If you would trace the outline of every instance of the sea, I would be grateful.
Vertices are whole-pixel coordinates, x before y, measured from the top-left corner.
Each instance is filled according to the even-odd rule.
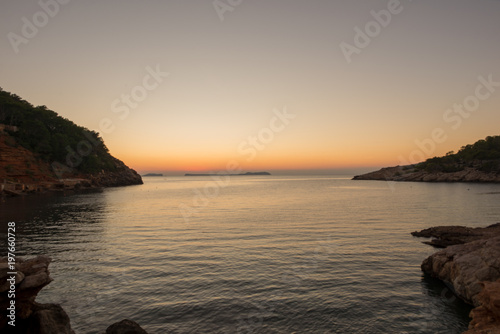
[[[467,329],[471,307],[460,301],[442,282],[424,275],[419,267],[422,261],[437,250],[422,243],[425,239],[412,237],[410,232],[438,225],[463,225],[481,227],[500,222],[500,185],[465,183],[428,183],[369,181],[353,181],[350,176],[337,175],[307,176],[292,176],[144,177],[144,185],[105,189],[87,193],[32,196],[8,199],[0,205],[1,222],[16,222],[16,256],[47,254],[53,259],[49,268],[54,281],[40,292],[37,302],[61,304],[70,317],[75,333],[103,333],[112,323],[125,319],[136,321],[149,333],[460,333]]]

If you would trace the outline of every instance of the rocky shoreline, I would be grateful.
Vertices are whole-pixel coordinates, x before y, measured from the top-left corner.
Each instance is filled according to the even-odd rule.
[[[63,308],[56,304],[40,304],[35,301],[36,297],[41,290],[53,280],[48,269],[51,259],[47,256],[39,256],[29,259],[17,258],[13,270],[7,261],[7,257],[0,258],[0,278],[3,283],[0,287],[0,306],[3,311],[0,317],[0,333],[36,334],[75,334],[71,327],[70,320]],[[109,326],[104,334],[148,334],[138,324],[130,320],[126,319]],[[15,308],[14,312],[9,311],[9,307]],[[14,307],[11,306],[13,299],[15,302]],[[15,298],[11,298],[13,293],[15,294]],[[15,275],[9,274],[16,271]]]
[[[412,165],[407,166],[400,166],[383,168],[377,171],[355,176],[354,175],[353,180],[369,180],[392,181],[432,182],[471,182],[494,183],[500,183],[500,174],[493,172],[488,173],[472,168],[465,168],[464,170],[453,172],[430,172],[423,170],[418,170]]]
[[[126,166],[124,162],[111,156],[109,158],[110,165],[108,169],[92,173],[81,173],[75,168],[55,162],[51,164],[33,152],[17,144],[14,138],[0,131],[0,197],[19,196],[35,193],[75,191],[89,189],[95,189],[105,187],[113,187],[144,184],[141,176],[134,170]]]
[[[412,233],[413,236],[420,237],[435,238],[425,243],[443,249],[425,259],[421,265],[422,271],[426,274],[441,280],[448,286],[453,289],[454,293],[463,300],[475,307],[471,312],[471,320],[468,331],[463,334],[500,333],[500,223],[483,228],[469,228],[461,226],[445,226],[435,227]]]

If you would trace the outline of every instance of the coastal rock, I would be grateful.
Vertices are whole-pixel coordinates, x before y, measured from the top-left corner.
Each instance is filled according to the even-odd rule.
[[[15,277],[15,297],[16,319],[16,327],[19,333],[59,333],[63,334],[72,333],[69,319],[65,312],[57,305],[48,304],[44,305],[36,303],[35,299],[40,290],[52,281],[48,267],[51,261],[50,257],[44,256],[39,256],[29,259],[17,258],[14,270],[5,270],[10,269],[6,257],[0,259],[0,273],[2,280],[6,280],[11,276]],[[0,289],[0,307],[5,310],[9,307],[11,299],[8,295],[10,291],[11,285],[8,280],[7,283],[2,285]],[[2,332],[7,328],[9,319],[6,317],[6,313],[2,312],[0,319],[0,332]],[[13,271],[17,272],[15,276],[7,273]]]
[[[126,319],[125,319],[121,321],[113,324],[106,329],[106,333],[104,334],[147,334],[147,332],[139,326],[136,322]]]
[[[426,237],[437,237],[434,241],[428,244],[442,248],[446,243],[453,244],[434,254],[425,259],[421,266],[423,272],[427,274],[440,279],[455,292],[457,296],[476,307],[471,313],[472,321],[469,326],[468,334],[491,333],[500,333],[500,223],[488,227],[475,229],[458,226],[437,227],[411,233],[415,236]]]
[[[56,304],[41,304],[35,303],[35,307],[32,315],[26,323],[26,329],[25,333],[30,334],[75,334],[70,325],[70,320],[67,314],[61,306]]]
[[[48,267],[51,261],[51,257],[41,255],[36,257],[27,259],[21,258],[17,258],[14,266],[14,270],[11,269],[7,257],[0,258],[0,278],[7,283],[0,286],[0,308],[6,311],[9,306],[12,299],[8,295],[12,284],[7,280],[10,276],[15,277],[14,281],[15,291],[15,327],[10,326],[7,322],[13,320],[7,317],[7,312],[1,312],[0,319],[0,333],[39,334],[75,334],[71,327],[70,320],[63,308],[59,305],[55,304],[38,304],[35,299],[40,290],[52,281]],[[109,326],[105,334],[148,334],[136,323],[129,320],[124,320]],[[9,274],[9,272],[16,272],[16,275]]]
[[[472,320],[469,326],[469,330],[463,334],[500,333],[500,279],[495,282],[482,282],[482,290],[478,296],[481,306],[478,307],[471,311]]]
[[[125,165],[121,160],[114,158],[113,159],[115,167],[114,171],[103,171],[99,173],[91,175],[89,178],[92,184],[92,185],[102,187],[113,187],[133,185],[143,184],[143,181],[140,175],[134,170]]]
[[[435,238],[430,241],[426,241],[422,243],[439,248],[444,248],[453,245],[462,244],[473,241],[491,237],[496,235],[500,236],[500,223],[497,223],[484,228],[472,228],[460,226],[445,226],[433,227],[417,232],[418,231],[410,233],[415,237]]]
[[[479,240],[459,245],[450,246],[436,253],[425,259],[421,266],[423,271],[432,276],[440,279],[452,287],[459,297],[476,307],[481,305],[478,296],[482,289],[481,282],[486,281],[490,282],[495,281],[500,278],[500,236],[492,238]]]
[[[353,177],[353,180],[369,180],[392,181],[432,182],[472,182],[495,183],[500,183],[500,174],[493,172],[486,172],[472,168],[466,168],[460,171],[445,173],[447,172],[439,172],[417,171],[412,164],[405,166],[400,166],[383,168],[377,171]]]
[[[79,172],[75,169],[67,166],[59,167],[52,166],[38,155],[25,148],[21,147],[16,141],[15,138],[5,133],[0,132],[0,196],[18,196],[30,193],[36,193],[49,191],[81,190],[90,188],[111,187],[144,184],[141,176],[134,170],[125,165],[122,161],[111,156],[112,166],[107,170],[92,174],[88,174]]]

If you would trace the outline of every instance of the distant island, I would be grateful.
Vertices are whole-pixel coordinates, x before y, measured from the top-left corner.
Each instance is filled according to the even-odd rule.
[[[186,176],[214,176],[218,175],[231,176],[265,176],[272,175],[268,172],[248,172],[244,173],[234,174],[223,173],[217,174],[219,173],[201,174],[192,174],[188,173],[184,175]]]
[[[456,153],[450,152],[444,156],[431,158],[421,163],[410,165],[383,168],[377,171],[361,175],[355,176],[352,180],[374,180],[397,181],[436,182],[481,182],[500,183],[500,136],[490,136],[482,140],[480,140],[473,144],[464,146]]]
[[[160,173],[149,173],[141,176],[146,177],[161,177],[164,175]]]

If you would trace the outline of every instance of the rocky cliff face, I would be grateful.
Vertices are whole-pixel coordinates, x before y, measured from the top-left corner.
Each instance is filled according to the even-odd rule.
[[[26,183],[30,183],[36,180],[38,182],[55,182],[56,179],[50,165],[38,157],[32,152],[18,145],[17,144],[14,138],[5,134],[0,131],[0,182],[3,182],[4,179],[17,181]]]
[[[355,176],[352,180],[371,180],[394,181],[434,182],[481,182],[500,183],[500,174],[496,173],[488,173],[472,168],[466,168],[460,171],[447,173],[443,172],[438,172],[418,171],[412,166],[398,166],[396,167],[391,167],[383,168],[377,171],[361,175]]]
[[[114,162],[116,170],[111,172],[109,171],[103,171],[99,173],[90,175],[89,174],[88,178],[94,186],[106,187],[111,187],[133,185],[143,184],[143,181],[141,177],[135,170],[131,169],[125,165],[122,161],[115,158]]]
[[[437,238],[433,241],[440,246],[447,244],[451,245],[425,259],[421,267],[425,273],[440,279],[453,289],[460,298],[476,307],[471,313],[472,320],[467,334],[490,333],[500,333],[500,224],[496,224],[486,228],[474,229],[458,226],[438,227],[412,233],[416,236]]]
[[[58,190],[82,188],[103,187],[110,187],[143,184],[142,178],[135,170],[131,169],[118,159],[113,158],[114,169],[111,171],[103,171],[92,174],[83,174],[67,166],[63,166],[62,172],[55,171],[51,165],[36,154],[25,148],[17,144],[14,138],[0,131],[0,183],[2,186],[0,193],[19,194],[52,190]]]

